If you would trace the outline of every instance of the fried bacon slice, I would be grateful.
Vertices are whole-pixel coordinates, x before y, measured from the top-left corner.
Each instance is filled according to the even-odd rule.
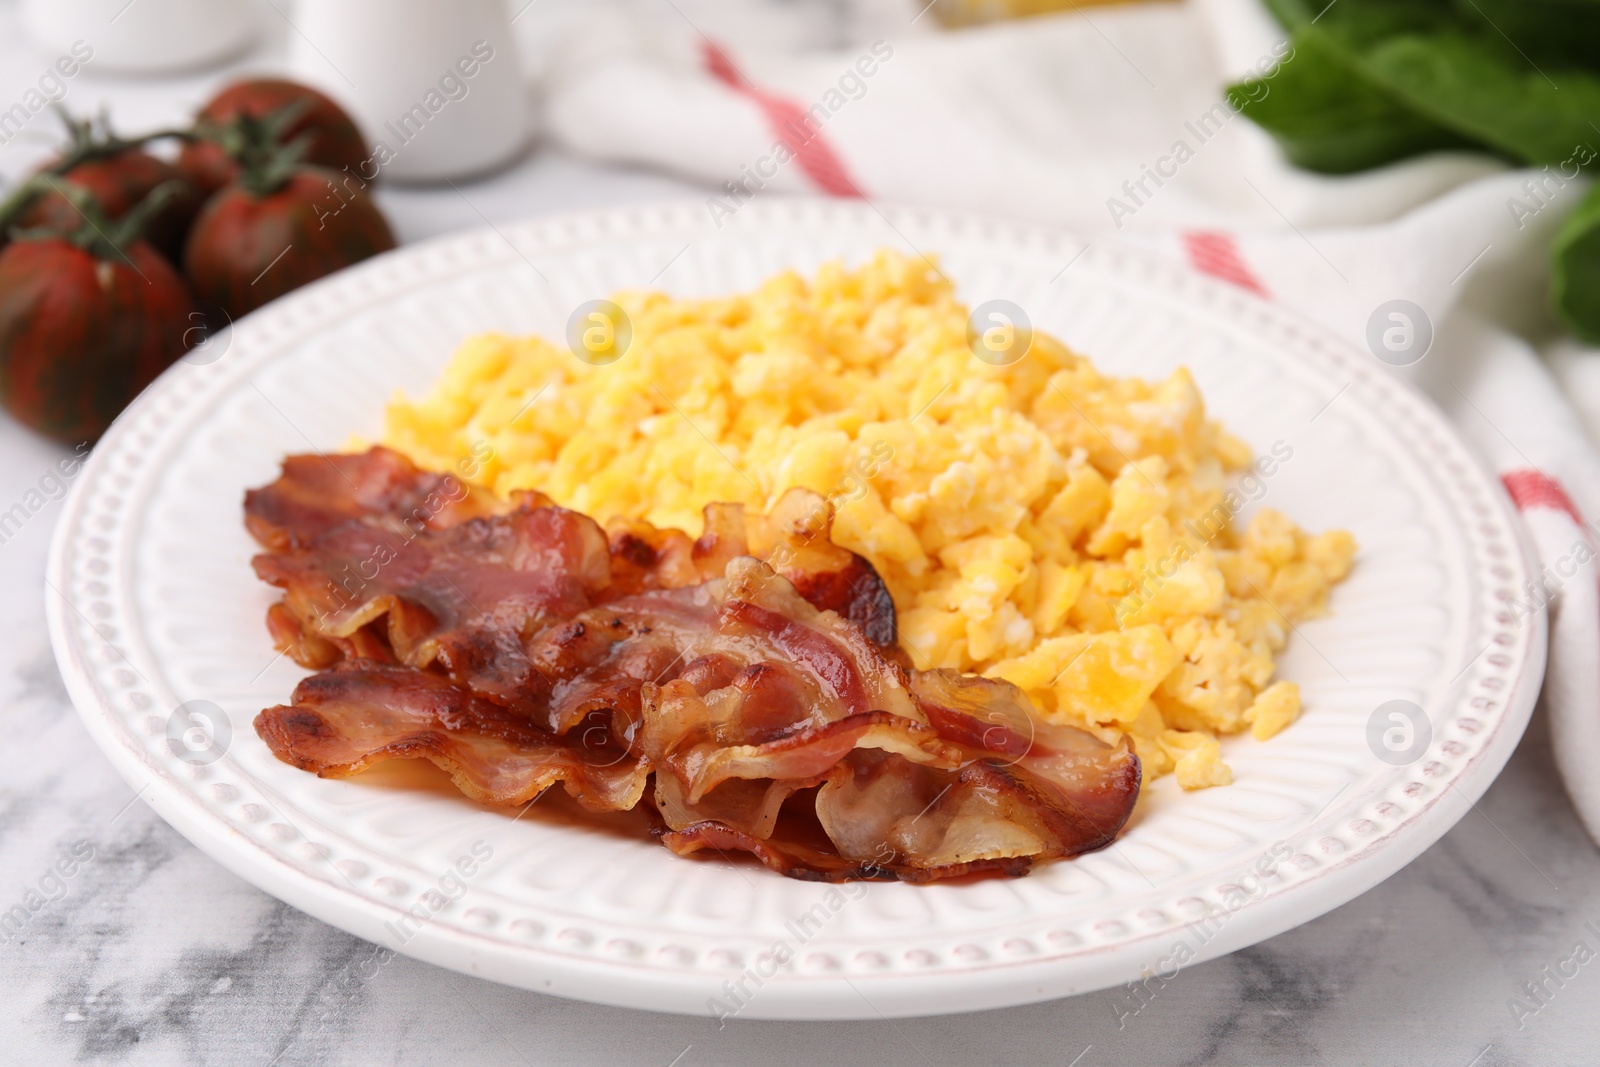
[[[252,531],[270,551],[255,560],[257,572],[285,593],[268,617],[276,642],[305,664],[333,667],[300,683],[289,704],[265,710],[256,731],[280,759],[323,776],[345,776],[392,758],[425,758],[447,771],[465,794],[488,803],[526,803],[557,782],[592,811],[620,811],[647,802],[660,817],[662,842],[678,854],[736,849],[789,876],[825,880],[884,878],[923,881],[981,872],[1021,874],[1035,864],[1104,846],[1125,824],[1139,789],[1139,765],[1127,743],[1110,747],[1081,731],[1041,722],[1021,692],[1003,681],[906,669],[878,603],[888,598],[871,567],[827,539],[831,516],[822,498],[792,490],[767,517],[712,504],[700,539],[634,522],[601,527],[532,493],[506,505],[457,487],[446,492],[395,454],[375,450],[330,472],[305,463],[286,464],[284,478],[247,498]]]
[[[499,638],[513,632],[525,635],[553,616],[571,616],[589,605],[654,589],[681,588],[721,576],[729,559],[752,553],[766,559],[815,605],[855,621],[881,646],[895,647],[895,615],[887,588],[867,560],[830,542],[831,508],[820,495],[798,488],[785,493],[771,516],[746,516],[740,505],[709,505],[701,539],[639,521],[616,520],[608,533],[587,517],[555,506],[543,495],[524,491],[506,503],[456,477],[420,471],[400,454],[380,447],[358,455],[290,456],[278,481],[245,495],[246,526],[267,551],[253,561],[258,576],[286,592],[268,622],[278,648],[311,669],[326,667],[342,658],[379,658],[425,667],[439,659],[452,676],[497,699],[535,681],[517,649]]]
[[[306,678],[295,688],[291,705],[268,708],[256,718],[256,731],[280,759],[324,777],[344,777],[391,758],[424,758],[448,772],[459,789],[474,800],[495,804],[526,804],[558,781],[582,805],[594,811],[620,811],[634,808],[645,790],[650,768],[615,745],[602,724],[590,724],[556,738],[509,709],[466,692],[438,673],[353,659]]]
[[[909,672],[909,719],[877,711],[845,718],[832,728],[859,731],[857,742],[831,770],[794,784],[801,789],[822,781],[814,800],[814,818],[742,823],[719,813],[718,795],[729,786],[702,772],[713,805],[677,816],[663,802],[663,783],[674,781],[657,762],[657,804],[670,828],[663,842],[685,856],[705,848],[746,850],[768,866],[790,876],[831,880],[892,877],[912,882],[981,872],[1020,874],[1037,862],[1079,854],[1111,843],[1129,816],[1140,784],[1139,764],[1125,741],[1114,749],[1083,731],[1038,721],[1021,692],[1007,682],[943,671]],[[736,767],[743,761],[718,753],[715,762]]]
[[[820,610],[832,610],[859,626],[871,641],[882,647],[893,646],[897,640],[894,606],[886,586],[868,560],[831,542],[832,510],[818,494],[798,489],[786,492],[770,515],[747,515],[741,504],[710,504],[704,510],[704,533],[692,546],[701,581],[722,576],[731,560],[745,555],[762,559],[790,581],[805,600]]]
[[[261,545],[274,553],[310,544],[318,535],[351,520],[377,520],[396,530],[448,527],[474,517],[504,513],[524,499],[545,499],[534,493],[508,502],[454,475],[420,471],[402,454],[380,446],[359,454],[298,454],[285,459],[280,477],[268,486],[245,493],[246,528]]]
[[[252,562],[259,577],[284,590],[283,609],[298,622],[300,631],[331,642],[353,642],[362,632],[381,631],[396,662],[421,669],[435,664],[475,693],[528,711],[543,697],[539,676],[525,654],[521,639],[547,624],[568,619],[592,606],[609,582],[609,550],[602,530],[586,517],[553,506],[539,506],[401,537],[380,522],[348,521],[315,536],[307,547],[257,556]]]

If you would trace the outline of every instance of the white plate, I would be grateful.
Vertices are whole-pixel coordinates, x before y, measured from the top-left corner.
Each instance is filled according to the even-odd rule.
[[[1519,739],[1538,691],[1546,649],[1542,614],[1519,626],[1503,604],[1534,570],[1506,498],[1437,413],[1371,358],[1261,299],[1143,254],[1094,248],[1062,273],[1082,244],[1064,235],[920,211],[888,213],[846,202],[761,201],[718,229],[697,204],[541,220],[403,249],[296,293],[240,322],[221,359],[173,368],[118,421],[78,478],[49,565],[51,637],[70,690],[93,736],[139,794],[198,847],[263,889],[353,934],[447,967],[543,992],[647,1009],[707,1013],[712,997],[750,1017],[835,1018],[954,1012],[1042,1000],[1122,983],[1246,946],[1322,914],[1386,878],[1438,839],[1487,788]],[[751,287],[772,272],[907,244],[937,253],[969,302],[1003,295],[1110,373],[1160,375],[1182,362],[1194,371],[1212,411],[1260,451],[1281,440],[1295,451],[1268,484],[1267,500],[1310,528],[1351,528],[1363,550],[1330,615],[1296,631],[1281,668],[1306,694],[1304,718],[1270,743],[1229,742],[1234,785],[1183,796],[1169,777],[1149,787],[1131,826],[1112,848],[1017,879],[919,887],[885,883],[839,889],[785,879],[757,867],[687,861],[642,838],[581,828],[564,802],[543,799],[519,819],[471,804],[434,776],[394,764],[349,781],[323,781],[276,761],[250,728],[257,710],[285,699],[301,671],[272,653],[262,620],[273,594],[251,575],[240,494],[273,479],[285,453],[339,449],[352,434],[373,434],[394,390],[424,391],[464,334],[492,329],[560,336],[572,307],[618,288],[654,284],[680,295],[715,295]],[[1396,766],[1375,756],[1368,732],[1378,705],[1396,698],[1426,707],[1432,738],[1415,761]],[[183,741],[184,703],[211,701],[224,713],[216,749]],[[492,854],[467,878],[449,872],[475,849]]]

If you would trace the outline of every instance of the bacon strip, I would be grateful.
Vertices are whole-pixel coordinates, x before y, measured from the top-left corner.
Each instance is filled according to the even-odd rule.
[[[753,553],[768,560],[816,606],[860,623],[870,638],[886,648],[895,644],[895,616],[887,588],[868,561],[831,543],[832,508],[816,493],[796,488],[785,494],[772,516],[746,516],[740,505],[708,505],[705,532],[699,540],[640,521],[615,520],[608,534],[585,516],[556,507],[540,493],[522,492],[508,503],[454,476],[420,471],[400,454],[380,447],[358,455],[290,456],[278,481],[245,495],[246,526],[268,552],[253,560],[258,576],[286,591],[270,627],[278,647],[307,667],[320,668],[344,657],[384,654],[367,643],[355,648],[352,635],[363,626],[388,639],[397,659],[421,667],[441,655],[455,678],[498,699],[534,681],[517,652],[489,638],[484,631],[526,633],[551,616],[569,617],[593,603],[653,590],[685,587],[721,576],[729,559]]]
[[[268,708],[255,719],[256,731],[280,759],[324,777],[346,777],[390,758],[424,758],[450,773],[456,786],[473,799],[492,804],[525,804],[559,781],[580,804],[593,811],[619,811],[634,808],[644,791],[650,768],[613,744],[608,731],[598,723],[559,738],[532,725],[509,709],[469,694],[436,673],[353,660],[305,679],[296,687],[291,705]]]
[[[315,536],[308,547],[258,556],[252,561],[259,578],[285,590],[284,606],[304,631],[325,639],[347,639],[364,627],[381,626],[396,660],[417,668],[438,662],[450,676],[481,695],[526,709],[541,696],[541,679],[524,653],[520,638],[536,628],[569,619],[590,606],[609,582],[608,546],[602,531],[589,518],[545,505],[501,516],[475,517],[448,528],[403,536],[377,522],[347,521]]]
[[[245,493],[246,527],[254,538],[271,552],[310,544],[317,536],[347,521],[379,518],[391,527],[444,528],[477,516],[504,513],[513,505],[453,475],[419,471],[404,455],[380,446],[358,454],[309,454],[286,457],[280,478],[268,486]]]
[[[676,853],[736,849],[789,876],[815,879],[894,878],[920,882],[977,872],[1022,873],[1036,863],[1078,854],[1111,842],[1130,814],[1139,786],[1139,764],[1126,743],[1112,749],[1084,732],[1040,722],[1022,693],[1003,681],[905,669],[897,649],[876,641],[886,628],[869,593],[848,590],[855,557],[826,539],[830,515],[820,498],[790,492],[771,516],[747,516],[735,505],[711,505],[701,539],[635,522],[601,527],[532,493],[509,506],[459,490],[445,508],[428,505],[429,476],[378,450],[325,469],[296,456],[279,482],[246,498],[252,530],[270,551],[254,561],[259,574],[286,593],[268,616],[274,640],[304,664],[331,668],[302,681],[290,703],[260,714],[256,731],[281,760],[325,776],[347,776],[389,758],[424,758],[447,770],[464,793],[486,803],[526,803],[557,782],[592,811],[618,811],[648,801],[662,818],[661,841]]]
[[[1139,763],[1125,740],[1114,749],[1081,731],[1042,723],[1030,738],[1012,729],[1015,716],[1027,716],[1025,697],[1008,683],[941,672],[914,675],[911,688],[940,746],[856,745],[829,774],[815,797],[815,818],[822,832],[761,833],[722,817],[669,824],[663,842],[683,856],[705,848],[746,850],[768,866],[789,876],[825,880],[892,878],[921,882],[982,872],[1021,874],[1038,862],[1077,855],[1110,844],[1130,816],[1140,781]],[[930,705],[921,695],[931,691],[965,710]],[[986,713],[982,719],[966,713],[976,708]]]

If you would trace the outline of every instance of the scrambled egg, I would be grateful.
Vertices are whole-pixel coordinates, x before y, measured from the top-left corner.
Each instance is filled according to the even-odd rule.
[[[1301,711],[1298,687],[1272,677],[1292,625],[1324,610],[1330,588],[1347,574],[1357,546],[1347,532],[1308,534],[1273,509],[1261,508],[1242,530],[1233,520],[1247,502],[1261,497],[1294,450],[1281,441],[1259,456],[1208,418],[1192,377],[1182,368],[1160,383],[1107,376],[1048,336],[1036,332],[1024,358],[1003,367],[973,356],[966,309],[944,277],[923,260],[883,251],[857,271],[830,263],[809,280],[791,272],[774,276],[753,293],[708,300],[678,300],[650,291],[616,295],[631,322],[631,341],[616,361],[580,360],[566,346],[536,337],[478,336],[463,343],[430,396],[389,406],[384,441],[424,465],[444,470],[469,453],[491,451],[483,478],[498,493],[531,487],[594,517],[635,516],[697,533],[706,502],[737,501],[765,511],[792,485],[828,494],[836,509],[835,540],[868,558],[885,578],[898,610],[901,639],[918,668],[946,667],[1004,677],[1026,690],[1046,718],[1133,741],[1148,779],[1171,772],[1185,789],[1231,782],[1216,737],[1245,731],[1265,740],[1292,723]]]

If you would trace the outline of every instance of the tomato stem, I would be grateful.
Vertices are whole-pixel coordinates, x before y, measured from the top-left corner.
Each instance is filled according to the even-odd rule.
[[[161,129],[132,138],[125,138],[112,131],[108,116],[103,111],[98,122],[92,119],[76,120],[65,107],[55,104],[54,109],[65,125],[68,137],[68,146],[57,160],[40,171],[34,178],[62,177],[83,163],[113,157],[131,149],[141,148],[151,142],[164,139],[193,140],[196,135],[191,130]],[[16,218],[26,211],[37,196],[51,188],[48,184],[41,184],[36,180],[29,180],[16,187],[0,203],[0,239],[6,233]]]
[[[247,112],[221,123],[202,121],[196,125],[196,136],[219,145],[226,154],[240,166],[237,182],[255,197],[263,197],[280,189],[299,166],[316,135],[309,131],[286,141],[287,133],[309,108],[310,101],[298,100],[258,117]]]
[[[40,175],[24,185],[35,193],[53,191],[69,202],[78,211],[81,221],[66,233],[56,229],[18,230],[13,233],[18,241],[58,239],[66,240],[104,260],[129,260],[125,250],[141,237],[144,229],[152,217],[186,189],[186,182],[172,178],[157,186],[142,200],[118,220],[110,220],[91,191],[64,181],[58,175]]]

